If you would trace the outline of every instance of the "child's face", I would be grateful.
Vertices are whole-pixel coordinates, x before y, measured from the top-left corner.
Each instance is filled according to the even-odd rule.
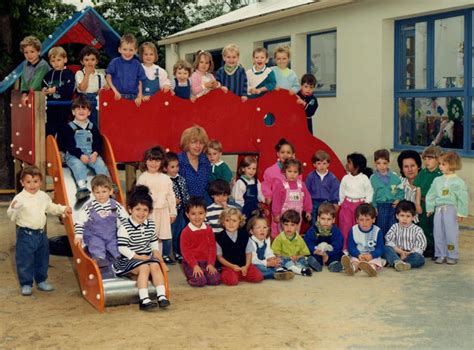
[[[236,67],[239,62],[239,54],[236,53],[238,52],[232,51],[225,51],[227,52],[223,55],[223,59],[226,65],[230,67]]]
[[[431,171],[435,170],[438,166],[438,159],[433,157],[430,157],[426,156],[428,157],[423,157],[424,164],[426,168],[430,171]]]
[[[376,169],[379,173],[383,174],[387,173],[387,172],[389,168],[389,161],[385,159],[381,158],[380,158],[375,161],[375,165]]]
[[[371,228],[375,221],[375,219],[368,215],[359,215],[356,220],[358,224],[362,230],[367,231]]]
[[[257,164],[255,163],[251,163],[253,164],[250,164],[246,167],[243,168],[243,174],[249,178],[250,178],[254,177],[257,171]]]
[[[285,176],[288,181],[296,181],[299,175],[299,172],[297,167],[295,166],[289,166],[285,171]]]
[[[142,59],[144,64],[146,65],[150,65],[154,64],[155,61],[156,63],[157,58],[154,52],[154,50],[148,47],[145,47],[142,54]]]
[[[240,219],[238,215],[227,215],[224,219],[223,226],[225,230],[232,233],[236,232],[239,228],[240,224]]]
[[[160,170],[161,164],[161,160],[155,159],[147,159],[146,162],[146,167],[148,172],[151,173],[158,173]]]
[[[294,153],[292,149],[289,145],[282,145],[280,149],[277,153],[277,156],[279,160],[283,163],[286,160],[294,157]]]
[[[327,172],[329,166],[329,162],[326,160],[319,160],[314,163],[313,162],[313,166],[317,172],[321,173],[322,174]]]
[[[178,174],[179,170],[179,164],[178,160],[173,160],[168,162],[166,169],[167,174],[171,177],[175,177]]]
[[[206,211],[204,207],[191,207],[187,213],[186,211],[186,215],[192,224],[196,227],[201,227],[205,219],[206,215]]]
[[[286,222],[282,224],[283,230],[286,236],[289,238],[293,237],[296,234],[298,226],[296,223],[288,222]]]
[[[353,164],[351,160],[349,159],[347,159],[346,168],[347,172],[348,172],[352,174],[354,174],[356,171],[356,169]]]
[[[66,62],[67,64],[67,59],[66,57],[58,56],[51,56],[50,60],[49,61],[51,65],[54,70],[60,70],[64,69]]]
[[[449,163],[448,163],[444,161],[440,161],[439,164],[439,168],[441,172],[445,175],[452,174],[453,172],[450,167]]]
[[[265,219],[258,219],[255,223],[251,230],[251,234],[257,238],[258,240],[262,241],[267,237],[268,231],[268,225]]]
[[[28,174],[23,177],[24,178],[19,181],[25,190],[29,193],[34,194],[38,192],[41,186],[42,182],[40,177],[38,176],[32,176]]]
[[[95,198],[99,203],[104,204],[108,201],[110,197],[113,193],[113,190],[107,187],[103,186],[95,186],[92,191]]]
[[[134,44],[133,43],[129,43],[123,42],[120,46],[118,50],[118,51],[121,55],[121,57],[125,60],[131,60],[134,56],[136,54],[137,50]]]
[[[254,65],[258,68],[262,68],[268,63],[268,59],[267,55],[263,52],[256,52],[253,57],[253,61]]]
[[[334,223],[335,221],[335,219],[331,214],[323,213],[319,215],[318,214],[317,220],[320,226],[324,228],[325,229],[330,229]]]
[[[189,144],[188,147],[188,151],[192,156],[197,157],[201,154],[204,148],[204,144],[202,141],[193,139]]]
[[[134,222],[140,224],[144,223],[147,218],[148,218],[149,214],[149,210],[148,206],[141,204],[137,204],[136,206],[131,209],[129,209],[129,212]]]
[[[305,83],[301,85],[301,91],[304,96],[309,96],[313,94],[314,92],[314,86],[310,85],[306,83]]]
[[[280,69],[284,69],[288,67],[289,63],[289,56],[284,52],[277,52],[275,56],[275,60],[277,65]]]
[[[85,55],[81,61],[79,62],[86,68],[95,68],[98,62],[98,58],[93,54],[89,54],[91,55]]]
[[[414,216],[410,213],[412,212],[400,211],[397,215],[396,213],[396,217],[400,225],[404,227],[407,227],[411,225],[414,219]]]
[[[90,109],[89,109],[85,107],[79,106],[80,107],[76,107],[72,112],[72,113],[74,116],[75,120],[79,121],[80,122],[84,122],[89,119],[88,118],[91,113]]]
[[[205,73],[209,71],[210,67],[210,63],[209,58],[203,55],[201,55],[199,60],[198,67],[198,71]]]
[[[38,62],[39,60],[40,55],[40,51],[36,50],[37,49],[30,45],[23,48],[23,53],[25,58],[29,63],[34,64]]]
[[[213,164],[215,164],[219,162],[221,158],[222,154],[222,153],[217,150],[210,148],[208,148],[207,153],[208,160]]]
[[[214,203],[215,203],[224,207],[225,206],[226,206],[228,201],[229,195],[225,193],[224,194],[220,194],[214,195],[212,196]]]
[[[175,75],[176,79],[180,82],[186,82],[189,77],[189,73],[187,69],[181,68],[180,68],[176,70],[176,74]]]

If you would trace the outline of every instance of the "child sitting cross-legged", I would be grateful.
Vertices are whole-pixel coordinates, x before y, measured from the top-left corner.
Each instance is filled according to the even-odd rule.
[[[227,208],[220,214],[220,222],[224,229],[220,232],[216,234],[217,252],[217,260],[222,266],[221,277],[222,283],[231,286],[237,285],[239,281],[254,282],[259,282],[263,280],[263,276],[259,269],[252,263],[252,244],[246,231],[243,227],[245,223],[245,218],[238,208]]]
[[[416,208],[414,202],[403,200],[398,203],[396,210],[396,217],[399,222],[391,226],[386,236],[385,251],[385,257],[389,266],[393,267],[398,271],[404,271],[423,266],[425,262],[423,252],[427,245],[427,241],[422,229],[413,223],[416,213]]]

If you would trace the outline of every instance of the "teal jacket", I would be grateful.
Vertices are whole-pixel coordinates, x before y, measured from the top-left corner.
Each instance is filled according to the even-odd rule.
[[[376,208],[378,204],[387,203],[392,203],[397,200],[401,200],[404,199],[404,191],[401,185],[401,181],[399,177],[396,173],[389,170],[387,175],[389,176],[389,180],[387,184],[382,181],[381,176],[378,172],[374,172],[374,174],[370,177],[370,181],[373,188],[374,192],[372,203]]]

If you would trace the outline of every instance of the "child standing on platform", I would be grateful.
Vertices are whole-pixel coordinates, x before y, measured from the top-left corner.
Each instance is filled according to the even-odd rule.
[[[143,89],[143,101],[147,101],[160,90],[166,93],[170,90],[170,83],[167,72],[155,63],[158,61],[158,52],[156,46],[150,42],[145,42],[140,45],[139,50],[139,55],[142,62],[142,65],[146,75],[146,79],[142,82],[143,84],[142,91]]]
[[[283,45],[277,47],[274,53],[274,60],[276,64],[272,69],[275,75],[276,83],[276,89],[280,89],[280,88],[288,90],[292,94],[297,93],[300,89],[300,85],[296,73],[288,67],[290,62],[290,49],[288,45]]]
[[[207,146],[207,153],[208,159],[211,164],[211,172],[209,182],[211,182],[215,180],[220,179],[224,180],[230,183],[232,180],[233,176],[232,172],[227,163],[222,160],[222,145],[220,141],[216,140],[210,140]]]
[[[16,269],[21,289],[22,296],[28,296],[32,294],[32,289],[33,281],[36,282],[38,290],[45,291],[50,291],[54,290],[53,285],[47,281],[48,276],[49,254],[49,244],[45,228],[46,222],[46,214],[59,215],[72,213],[71,208],[53,203],[50,197],[44,192],[40,190],[42,183],[42,175],[40,169],[34,166],[27,166],[22,171],[20,177],[20,182],[23,188],[21,192],[14,197],[7,211],[7,215],[16,225]]]
[[[228,44],[223,48],[222,55],[224,63],[224,66],[218,69],[216,73],[216,80],[221,84],[221,88],[226,92],[230,90],[231,92],[240,97],[242,101],[247,101],[247,85],[248,87],[247,76],[245,70],[239,63],[240,50],[236,44]]]
[[[337,204],[339,200],[339,189],[340,183],[333,173],[328,170],[331,160],[329,155],[326,151],[318,150],[312,157],[312,163],[315,170],[308,174],[305,183],[311,196],[313,208],[312,211],[312,226],[316,221],[319,205],[324,202],[328,202],[334,204],[338,208]]]
[[[173,67],[173,74],[175,78],[171,82],[171,89],[176,96],[185,99],[190,99],[194,101],[194,97],[191,94],[192,83],[190,78],[192,70],[191,65],[187,61],[183,60],[178,60]]]
[[[392,226],[392,225],[396,223],[395,212],[397,204],[404,198],[404,192],[401,186],[401,182],[400,177],[389,169],[390,155],[389,151],[385,149],[381,149],[374,152],[375,171],[370,178],[370,180],[373,190],[373,198],[372,202],[377,211],[376,225],[380,228],[384,236]]]
[[[253,67],[246,72],[247,76],[248,86],[248,94],[249,98],[255,98],[263,96],[267,92],[271,91],[275,88],[276,84],[275,75],[271,68],[267,67],[268,59],[268,51],[264,48],[256,48],[253,52]]]
[[[191,80],[192,94],[196,99],[206,94],[212,90],[220,87],[220,83],[216,79],[212,73],[214,70],[214,65],[213,61],[212,56],[209,52],[199,50],[196,55],[196,57],[193,65],[194,71],[191,76]]]
[[[367,160],[361,153],[352,153],[347,156],[347,160],[346,169],[348,174],[344,176],[340,184],[339,197],[339,203],[340,207],[339,216],[339,224],[340,230],[344,238],[344,245],[343,249],[347,251],[349,232],[356,222],[356,208],[362,203],[372,203],[373,191],[369,178],[372,174],[372,170],[367,167]]]
[[[114,273],[118,276],[124,276],[131,274],[137,276],[137,285],[139,296],[139,309],[145,311],[150,311],[158,306],[162,308],[169,306],[170,303],[166,296],[165,282],[163,273],[160,266],[161,256],[155,231],[155,224],[152,219],[148,219],[149,215],[153,209],[153,201],[149,194],[149,189],[145,186],[137,186],[128,196],[127,202],[130,215],[129,219],[123,222],[118,231],[118,248],[122,257],[113,264]],[[156,289],[157,302],[151,300],[148,290],[148,283],[150,276]]]
[[[304,74],[301,79],[301,86],[300,90],[297,94],[298,99],[297,103],[304,105],[305,114],[306,114],[308,130],[313,134],[313,123],[312,119],[318,107],[318,103],[317,99],[314,95],[314,90],[316,86],[316,78],[311,74]]]
[[[460,157],[456,152],[451,151],[440,154],[439,158],[439,168],[443,174],[443,176],[435,178],[426,196],[426,210],[428,217],[434,213],[434,228],[433,232],[434,238],[436,263],[441,264],[445,262],[451,265],[457,264],[459,256],[459,221],[468,216],[468,200],[469,198],[466,184],[462,179],[457,176],[456,171],[461,169],[462,166]]]
[[[204,201],[198,197],[191,197],[186,207],[186,215],[190,222],[183,230],[180,243],[183,256],[183,270],[188,282],[191,286],[200,287],[207,285],[216,285],[220,284],[220,275],[215,267],[216,255],[216,245],[215,236],[211,228],[204,223],[206,215],[206,209]]]
[[[171,225],[175,220],[177,215],[176,208],[176,198],[173,190],[173,186],[169,176],[162,172],[164,167],[165,159],[165,153],[160,146],[155,146],[145,152],[143,160],[140,166],[142,173],[137,180],[137,185],[142,185],[147,186],[150,190],[150,194],[153,200],[153,210],[150,214],[156,225],[156,234],[162,247],[163,260],[168,264],[174,264],[174,261],[170,258],[171,252],[171,241],[172,237],[171,230]]]
[[[252,245],[247,232],[243,227],[245,223],[245,219],[240,211],[236,208],[227,208],[220,214],[220,223],[224,229],[220,232],[216,234],[217,252],[217,261],[222,265],[221,278],[223,284],[231,286],[237,285],[239,281],[254,282],[262,282],[263,276],[259,269],[252,263]]]

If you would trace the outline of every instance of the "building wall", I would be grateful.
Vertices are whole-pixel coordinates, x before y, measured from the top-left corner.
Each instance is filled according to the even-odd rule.
[[[167,67],[171,67],[177,58],[201,49],[218,49],[233,41],[241,47],[241,62],[244,67],[251,67],[251,53],[254,47],[261,46],[263,41],[276,39],[290,36],[292,43],[292,67],[300,77],[306,71],[306,34],[337,29],[337,97],[319,97],[320,106],[315,119],[315,135],[329,144],[343,161],[348,153],[358,151],[365,154],[370,161],[374,150],[380,148],[393,148],[394,94],[394,20],[456,10],[462,8],[473,6],[473,0],[362,0],[353,4],[305,14],[277,21],[180,43],[175,47],[167,46]],[[463,158],[463,170],[459,173],[468,183],[469,188],[474,189],[474,159]],[[471,213],[474,213],[474,190],[471,190]],[[394,152],[392,169],[397,170]]]

